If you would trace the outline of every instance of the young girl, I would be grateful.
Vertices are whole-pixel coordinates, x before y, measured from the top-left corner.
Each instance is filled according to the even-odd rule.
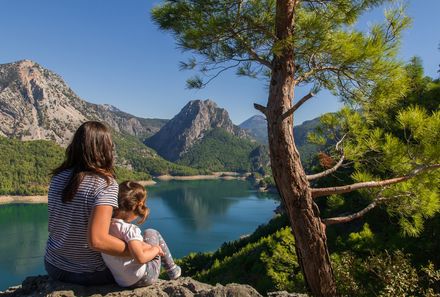
[[[142,224],[146,219],[149,214],[149,208],[145,206],[146,198],[146,189],[141,185],[131,181],[125,181],[119,185],[118,208],[114,210],[114,213],[110,227],[110,234],[123,240],[127,243],[130,252],[132,257],[122,257],[114,256],[103,253],[102,256],[107,266],[111,271],[117,283],[122,287],[137,286],[144,286],[152,284],[158,279],[162,263],[170,279],[177,279],[181,274],[181,268],[175,264],[167,245],[158,231],[151,229],[146,229],[142,237],[140,228],[131,222],[138,218],[137,224]]]

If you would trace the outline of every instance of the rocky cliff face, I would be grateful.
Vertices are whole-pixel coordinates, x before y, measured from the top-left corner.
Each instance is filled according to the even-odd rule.
[[[89,120],[97,120],[105,122],[118,132],[126,133],[140,137],[151,135],[158,131],[166,120],[141,119],[125,113],[110,105],[100,105],[89,103],[79,98],[66,84],[60,76],[42,67],[36,63],[28,60],[5,64],[0,64],[0,136],[14,137],[24,140],[31,140],[40,139],[53,140],[63,146],[67,145],[77,127],[83,122]]]
[[[164,125],[158,133],[147,139],[146,144],[154,149],[163,157],[171,161],[175,161],[186,152],[199,140],[203,138],[206,132],[214,128],[221,128],[234,135],[240,137],[245,137],[247,132],[232,123],[226,110],[218,107],[212,100],[195,100],[189,102],[176,116]]]

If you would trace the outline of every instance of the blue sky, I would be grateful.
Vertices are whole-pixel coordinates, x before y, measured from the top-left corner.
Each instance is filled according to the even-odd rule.
[[[267,90],[264,82],[235,76],[233,71],[226,73],[202,90],[187,90],[184,83],[191,73],[177,69],[179,61],[185,60],[171,36],[158,30],[156,26],[151,22],[150,9],[161,1],[135,0],[79,0],[71,1],[49,0],[0,0],[0,63],[7,63],[23,59],[30,59],[61,75],[71,88],[83,99],[95,103],[108,103],[137,116],[152,118],[172,118],[191,99],[213,99],[219,106],[227,109],[234,123],[238,124],[258,112],[253,109],[253,102],[264,104],[267,98]],[[426,74],[438,78],[437,70],[440,63],[440,19],[438,13],[440,9],[440,0],[413,0],[408,2],[408,13],[413,19],[412,27],[405,32],[402,46],[401,59],[408,60],[411,56],[418,55],[423,59]],[[336,99],[323,91],[314,99],[306,103],[296,115],[296,124],[315,117],[325,112],[337,110],[340,105]],[[363,19],[364,27],[381,17],[381,11],[375,11]]]

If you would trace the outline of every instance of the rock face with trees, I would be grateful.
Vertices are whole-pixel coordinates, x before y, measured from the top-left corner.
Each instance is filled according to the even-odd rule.
[[[160,28],[173,33],[181,49],[197,53],[196,57],[182,64],[183,68],[200,70],[201,74],[210,74],[207,83],[199,75],[188,81],[189,87],[200,88],[227,69],[236,68],[238,74],[253,77],[267,77],[269,88],[267,104],[254,106],[266,116],[270,151],[271,169],[288,215],[295,240],[296,253],[308,287],[314,296],[337,296],[336,285],[326,242],[326,225],[359,217],[379,203],[396,200],[389,197],[411,197],[414,205],[431,205],[411,218],[422,222],[424,215],[429,216],[438,211],[438,183],[430,193],[407,193],[412,179],[438,181],[439,156],[438,147],[423,131],[439,131],[438,113],[430,114],[414,109],[403,110],[387,119],[396,123],[394,135],[384,127],[380,132],[367,124],[372,117],[379,121],[381,113],[399,104],[406,92],[408,84],[408,73],[396,58],[401,32],[410,22],[400,7],[388,10],[385,15],[385,22],[371,27],[369,32],[358,31],[353,26],[362,14],[372,8],[390,1],[373,0],[353,1],[339,0],[333,1],[297,0],[219,1],[183,0],[179,1],[167,1],[153,9],[153,18]],[[313,98],[323,87],[339,95],[352,109],[345,109],[345,117],[329,119],[330,126],[342,128],[332,130],[334,143],[336,160],[333,167],[312,175],[307,175],[303,169],[292,129],[296,113],[304,103]],[[355,191],[377,189],[371,193],[375,200],[364,209],[339,218],[321,219],[316,199]],[[313,188],[315,181],[338,170],[349,159],[354,169],[354,183],[335,187]],[[367,174],[368,163],[356,157],[361,155],[368,160],[371,152],[378,152],[381,168],[376,174]],[[395,206],[396,202],[390,206],[403,219],[404,227],[411,228],[410,212]],[[311,90],[303,98],[295,98],[295,90],[302,87]],[[420,129],[416,127],[422,117],[430,118]],[[383,150],[377,150],[377,145],[385,145]],[[438,132],[433,136],[438,144]]]
[[[216,103],[211,100],[193,100],[186,104],[179,113],[168,122],[155,134],[146,141],[147,145],[153,148],[163,157],[171,161],[176,161],[190,149],[195,143],[203,138],[207,132],[215,128],[220,128],[233,135],[239,137],[245,137],[247,132],[232,123],[226,110],[218,107]]]

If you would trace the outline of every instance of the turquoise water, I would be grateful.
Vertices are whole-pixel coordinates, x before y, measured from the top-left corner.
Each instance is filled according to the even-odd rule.
[[[247,182],[235,180],[229,181],[213,180],[211,181],[179,181],[161,182],[154,186],[148,187],[148,195],[147,204],[151,211],[150,217],[140,228],[154,228],[160,231],[167,242],[174,257],[178,258],[186,255],[191,252],[215,251],[223,242],[237,239],[242,235],[252,233],[257,226],[268,221],[273,215],[273,211],[278,204],[278,199],[275,195],[257,193]],[[26,276],[44,274],[43,261],[44,251],[47,238],[47,204],[12,204],[0,206],[0,292],[10,286],[20,284]]]

